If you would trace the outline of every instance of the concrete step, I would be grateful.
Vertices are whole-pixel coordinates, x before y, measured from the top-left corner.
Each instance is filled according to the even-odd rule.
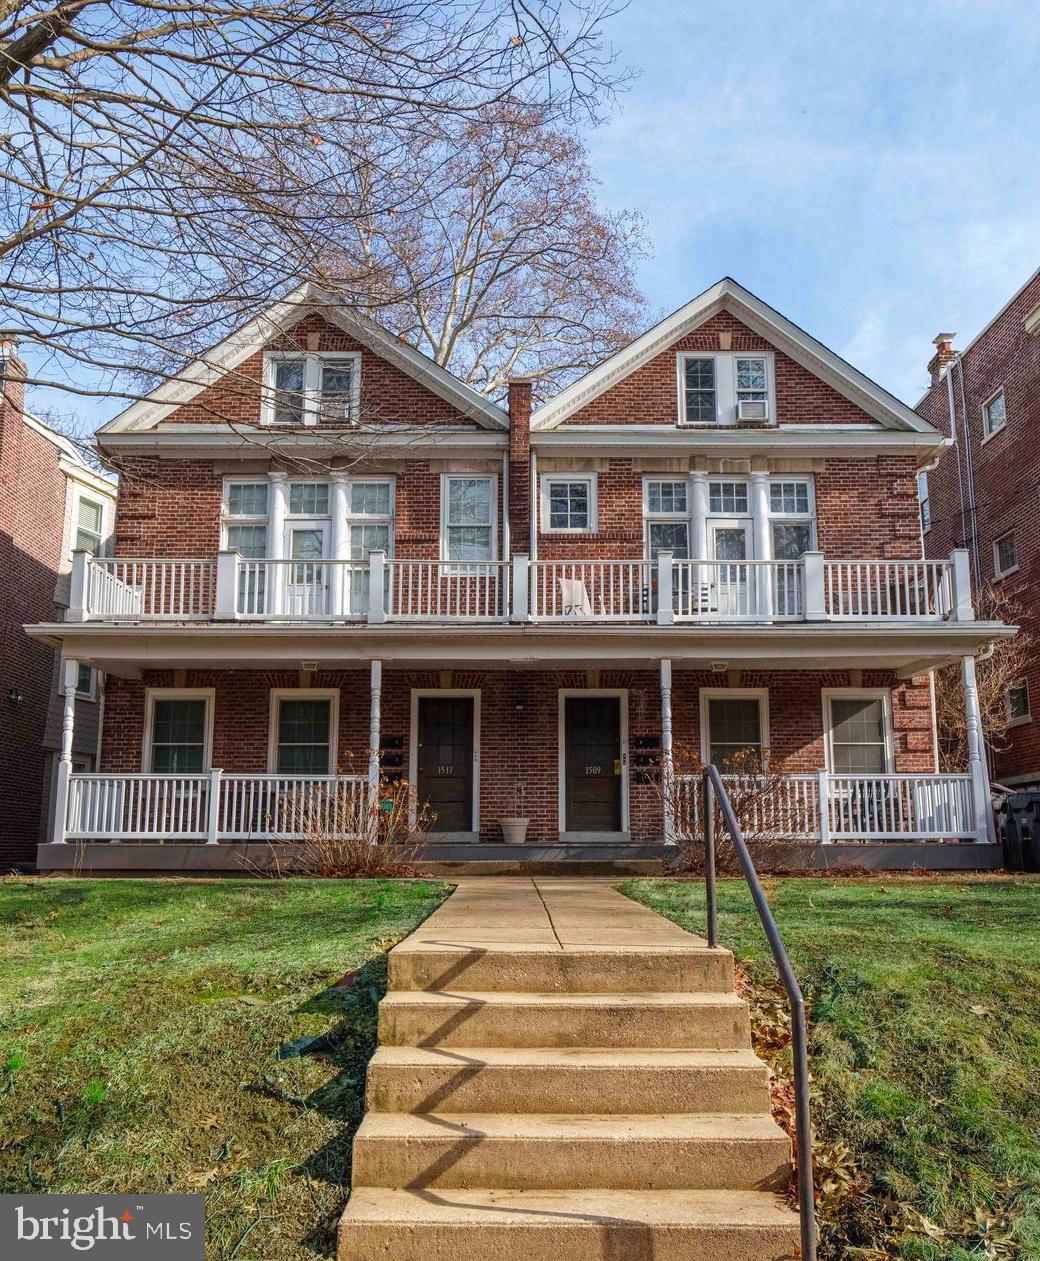
[[[602,1113],[608,1108],[616,1114],[648,1114],[721,1112],[740,1113],[769,1112],[767,1067],[749,1050],[717,1050],[469,1048],[427,1048],[380,1046],[369,1064],[367,1087],[368,1108],[386,1112]]]
[[[414,1114],[368,1112],[354,1139],[353,1186],[545,1189],[592,1188],[663,1190],[682,1188],[784,1190],[790,1177],[790,1140],[768,1115],[616,1115]]]
[[[600,841],[517,844],[440,842],[427,840],[419,854],[420,859],[434,861],[504,861],[521,863],[536,861],[555,863],[571,860],[601,860],[610,861],[640,859],[649,859],[663,861],[676,856],[676,847],[627,841],[615,842]]]
[[[733,957],[728,950],[710,950],[705,946],[653,947],[584,947],[561,950],[519,945],[470,948],[409,939],[395,947],[389,954],[389,984],[391,991],[418,990],[515,991],[578,993],[731,992],[734,984]]]
[[[544,876],[579,877],[604,877],[647,876],[664,875],[667,869],[664,862],[658,859],[622,858],[611,859],[569,858],[542,860],[527,858],[522,855],[516,858],[493,860],[484,860],[475,855],[461,859],[445,860],[418,858],[413,865],[418,873],[433,876],[456,876],[468,878],[475,876],[519,877]]]
[[[581,1047],[654,1048],[687,1047],[738,1048],[750,1046],[750,1027],[747,1004],[733,993],[566,994],[513,992],[443,992],[389,991],[379,1006],[379,1040],[382,1045],[445,1047]]]
[[[548,1191],[472,1190],[406,1190],[361,1187],[352,1194],[339,1228],[338,1261],[461,1261],[502,1261],[503,1255],[528,1261],[669,1261],[775,1261],[796,1256],[798,1217],[773,1193],[744,1191],[623,1191],[595,1189]]]

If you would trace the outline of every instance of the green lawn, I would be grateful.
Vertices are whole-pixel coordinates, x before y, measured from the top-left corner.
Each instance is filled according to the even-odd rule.
[[[375,1042],[375,1006],[385,986],[385,951],[437,907],[449,888],[435,881],[0,881],[0,1072],[0,1192],[202,1191],[207,1197],[208,1257],[213,1261],[304,1258],[328,1252],[349,1181],[350,1142],[361,1114],[364,1071]],[[279,1046],[307,1037],[328,1039],[306,1055],[278,1059]],[[358,973],[349,989],[334,984],[355,969]]]
[[[829,1261],[874,1261],[889,1257],[928,1261],[1040,1257],[1040,880],[985,879],[941,881],[908,879],[778,879],[768,882],[771,905],[810,1006],[815,1135],[829,1179],[823,1210],[823,1257]],[[754,981],[768,985],[775,973],[743,881],[720,884],[720,939],[747,963]],[[626,883],[625,891],[689,929],[704,932],[703,889],[699,883],[639,880]],[[769,1015],[769,994],[758,1005]]]

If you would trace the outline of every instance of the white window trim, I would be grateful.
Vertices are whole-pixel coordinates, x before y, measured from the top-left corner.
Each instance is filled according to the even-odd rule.
[[[1006,393],[1005,386],[1002,385],[983,401],[981,410],[982,424],[982,436],[980,446],[984,444],[1005,430],[1008,426]],[[988,412],[989,407],[1000,395],[1004,395],[1005,415],[1005,420],[994,428],[990,428]]]
[[[723,475],[714,475],[708,478],[706,520],[749,520],[753,518],[753,510],[752,491],[750,478],[744,475],[727,476]],[[747,508],[742,512],[723,509],[716,511],[711,508],[711,490],[713,486],[719,484],[741,484],[745,487]]]
[[[170,700],[185,699],[203,699],[206,703],[206,712],[203,759],[203,770],[199,774],[208,772],[212,765],[213,734],[215,703],[215,688],[150,688],[145,691],[145,717],[143,737],[141,766],[147,768],[145,773],[158,774],[152,770],[152,738],[154,722],[154,703],[156,699]]]
[[[563,535],[582,535],[595,534],[598,530],[598,473],[578,473],[554,472],[541,474],[540,483],[540,532],[544,534]],[[566,483],[585,483],[588,487],[588,526],[583,528],[573,527],[552,527],[550,523],[550,489],[553,482]]]
[[[815,478],[810,474],[775,474],[766,479],[769,492],[769,506],[767,514],[767,528],[769,535],[769,546],[771,556],[773,545],[772,527],[774,523],[785,523],[810,524],[810,540],[809,551],[815,551],[818,545],[818,526],[816,513]],[[771,491],[773,484],[798,483],[806,485],[808,509],[804,512],[773,511],[771,504]]]
[[[499,559],[498,534],[498,475],[482,471],[454,471],[441,473],[440,480],[439,539],[439,560],[461,566],[469,564],[492,563]],[[448,507],[449,501],[448,484],[451,479],[466,480],[487,480],[490,484],[490,523],[491,555],[488,561],[482,562],[451,561],[448,555]]]
[[[566,698],[602,697],[619,699],[619,754],[621,762],[621,833],[630,832],[629,793],[629,694],[627,689],[577,688],[558,689],[558,832],[562,835],[566,829]]]
[[[682,427],[705,428],[714,425],[737,426],[737,359],[756,358],[765,360],[768,408],[768,419],[765,423],[771,426],[777,423],[775,388],[775,356],[772,351],[744,350],[732,351],[679,351],[676,355],[676,368],[678,399],[678,425]],[[694,359],[712,359],[715,363],[716,412],[714,421],[708,422],[686,420],[685,363]]]
[[[886,774],[894,774],[895,758],[895,744],[891,690],[886,688],[835,687],[821,689],[826,770],[834,772],[833,745],[833,720],[831,706],[831,699],[881,699],[883,704],[883,719]]]
[[[396,514],[396,474],[368,475],[348,478],[346,490],[346,528],[344,544],[349,550],[351,528],[355,526],[384,525],[388,527],[388,544],[386,552],[388,560],[395,556]],[[351,508],[351,490],[355,484],[389,484],[389,512],[385,514],[374,514],[354,513]]]
[[[74,483],[71,499],[71,507],[69,519],[69,549],[68,554],[70,558],[76,549],[76,538],[78,531],[78,520],[80,504],[85,501],[100,508],[100,536],[97,549],[94,555],[101,557],[106,555],[111,534],[111,501],[87,488]]]
[[[353,364],[350,405],[351,419],[345,424],[357,424],[360,411],[361,365],[361,353],[356,351],[306,351],[287,350],[264,352],[260,419],[262,425],[273,425],[276,399],[275,380],[275,364],[282,362],[304,362],[304,384],[302,408],[302,424],[312,426],[320,423],[321,381],[321,369],[323,362],[349,362]]]
[[[437,688],[412,688],[410,698],[409,762],[408,782],[416,788],[409,795],[409,825],[413,830],[416,826],[417,810],[418,768],[418,714],[420,697],[468,697],[473,699],[473,750],[471,831],[479,835],[480,827],[480,807],[481,785],[480,778],[481,738],[481,689]]]
[[[1017,540],[1015,544],[1015,553],[1016,559],[1014,565],[1005,570],[1000,568],[999,559],[999,543],[1009,537],[1014,538],[1015,533],[1013,529],[1005,531],[994,540],[992,551],[993,555],[994,580],[999,581],[1017,572],[1020,567],[1017,554]]]
[[[277,771],[279,705],[283,699],[303,700],[308,699],[326,699],[330,701],[329,769],[324,773],[331,776],[337,774],[338,762],[339,701],[340,693],[339,688],[274,688],[270,691],[269,714],[268,766],[269,774],[290,776],[295,773]]]
[[[1007,697],[1008,715],[1008,727],[1017,727],[1032,723],[1031,702],[1029,683],[1027,677],[1022,677],[1011,682],[1008,686]],[[1010,691],[1024,688],[1026,695],[1027,712],[1023,715],[1016,717],[1012,716],[1010,710]]]
[[[714,699],[756,699],[759,703],[759,721],[763,768],[768,769],[770,756],[769,688],[705,688],[701,687],[698,694],[701,751],[702,767],[709,764],[710,749],[709,726],[709,702]]]
[[[222,484],[221,519],[221,550],[228,550],[228,527],[236,525],[264,525],[267,537],[267,553],[270,553],[271,544],[269,524],[272,492],[269,478],[265,476],[224,476]],[[267,512],[262,515],[244,514],[231,514],[229,506],[231,484],[264,484],[267,488]]]

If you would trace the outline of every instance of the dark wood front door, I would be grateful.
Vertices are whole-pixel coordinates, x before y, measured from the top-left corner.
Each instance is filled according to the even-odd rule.
[[[431,815],[429,830],[436,832],[470,832],[473,825],[473,773],[474,701],[472,697],[420,697],[418,703],[418,727],[417,790],[419,802],[427,805]]]
[[[566,831],[618,832],[622,826],[622,755],[620,733],[620,697],[565,697],[565,777]]]

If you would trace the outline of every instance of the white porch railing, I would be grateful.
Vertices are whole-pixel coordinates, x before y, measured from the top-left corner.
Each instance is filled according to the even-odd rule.
[[[120,774],[74,773],[69,776],[64,833],[67,841],[219,842],[224,841],[297,841],[314,832],[361,836],[367,821],[367,779],[363,776],[286,776],[230,774],[217,770],[199,774]]]
[[[102,620],[127,618],[157,620],[190,620],[208,618],[215,612],[216,561],[211,559],[158,559],[90,558],[86,568],[83,598],[87,616]]]
[[[386,620],[405,621],[487,621],[504,620],[508,615],[509,563],[502,561],[473,562],[400,559],[385,560],[386,582]]]
[[[740,621],[771,620],[802,620],[805,615],[804,586],[804,563],[800,560],[762,561],[723,561],[673,560],[672,565],[675,620]]]
[[[966,774],[851,776],[822,772],[777,777],[757,782],[754,776],[728,775],[722,776],[748,839],[779,839],[833,841],[903,841],[976,840],[971,777]],[[677,777],[675,807],[678,831],[701,832],[701,776],[688,774]]]
[[[824,562],[825,612],[831,619],[884,618],[941,619],[949,616],[954,608],[950,562],[946,560],[849,561],[829,560]]]
[[[536,560],[529,562],[529,590],[530,616],[532,620],[588,621],[650,621],[655,616],[654,565],[649,560]]]
[[[75,553],[68,620],[352,620],[416,622],[569,622],[702,623],[866,621],[973,621],[967,553],[960,550],[948,560],[828,560],[814,551],[794,560],[689,560],[662,553],[654,559],[531,560],[520,554],[507,561],[456,562],[395,558],[373,551],[366,560],[245,559],[233,552],[221,552],[216,560],[108,559]]]

